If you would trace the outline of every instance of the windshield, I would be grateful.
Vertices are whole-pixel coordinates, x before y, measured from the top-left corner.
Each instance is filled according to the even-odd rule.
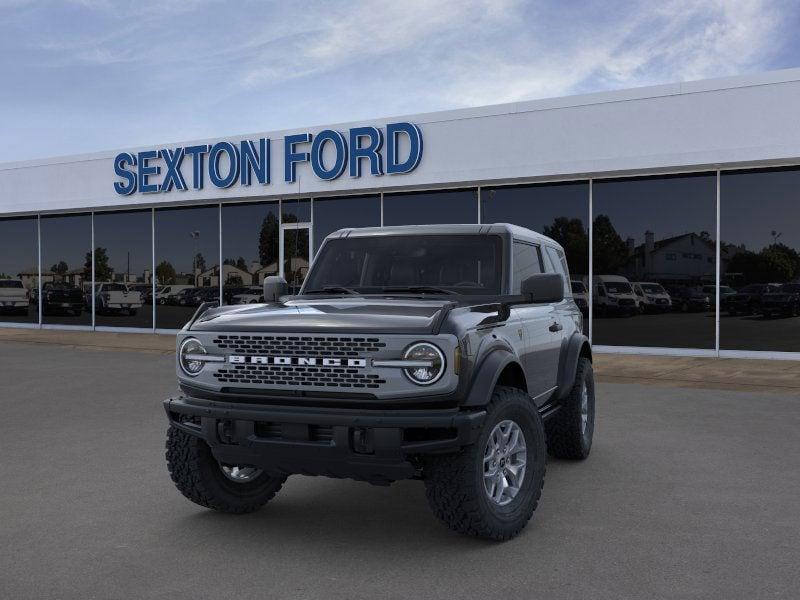
[[[607,292],[613,294],[631,294],[631,287],[629,283],[619,282],[606,282],[605,285]]]
[[[0,288],[23,288],[23,283],[19,280],[0,280]]]
[[[664,294],[665,292],[664,288],[658,284],[650,284],[646,283],[641,285],[641,287],[644,292],[648,294]]]
[[[302,293],[316,293],[320,292],[378,294],[390,292],[424,294],[449,293],[498,295],[501,291],[502,257],[502,239],[497,235],[390,235],[384,236],[333,239],[325,243],[307,279]]]
[[[572,281],[571,284],[571,288],[573,293],[584,293],[586,292],[586,288],[582,282]]]

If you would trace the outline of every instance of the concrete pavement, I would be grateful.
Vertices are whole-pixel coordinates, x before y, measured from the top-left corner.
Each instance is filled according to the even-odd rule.
[[[171,353],[109,351],[66,345],[2,342],[0,348],[2,395],[0,482],[0,597],[22,599],[239,598],[591,598],[595,600],[630,598],[793,598],[800,586],[800,503],[800,395],[795,391],[769,394],[607,382],[599,384],[596,440],[592,455],[583,464],[551,460],[539,509],[523,535],[504,545],[458,536],[440,525],[429,512],[421,483],[409,481],[382,488],[356,482],[293,476],[273,502],[257,513],[238,517],[213,513],[190,504],[172,486],[163,459],[164,416],[159,401],[175,390]],[[669,374],[653,365],[651,377]]]

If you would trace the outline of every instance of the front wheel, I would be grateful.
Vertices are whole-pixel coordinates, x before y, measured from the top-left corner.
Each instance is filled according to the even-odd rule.
[[[208,445],[201,439],[171,426],[168,431],[166,446],[166,456],[169,473],[178,490],[187,498],[196,504],[222,512],[238,514],[252,512],[259,509],[276,495],[285,481],[287,477],[273,477],[253,466],[241,465],[222,465],[214,458]]]
[[[543,485],[546,461],[546,449],[543,425],[538,411],[529,396],[520,389],[506,387],[497,387],[487,408],[487,416],[476,444],[463,448],[458,454],[430,457],[423,468],[427,499],[435,515],[450,528],[461,533],[500,541],[513,538],[526,526],[537,506]]]

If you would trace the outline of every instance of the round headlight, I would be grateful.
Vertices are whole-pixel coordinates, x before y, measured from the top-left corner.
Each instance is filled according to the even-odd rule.
[[[407,348],[404,354],[404,359],[411,361],[420,361],[420,366],[409,367],[404,369],[406,376],[414,383],[420,385],[428,385],[433,383],[440,379],[444,372],[445,368],[445,359],[443,354],[439,348],[432,344],[423,342],[419,342],[412,345]]]
[[[194,355],[203,355],[207,353],[205,349],[199,341],[195,338],[190,337],[184,340],[181,345],[179,351],[179,363],[183,371],[190,376],[196,376],[203,368],[206,362],[192,357]]]

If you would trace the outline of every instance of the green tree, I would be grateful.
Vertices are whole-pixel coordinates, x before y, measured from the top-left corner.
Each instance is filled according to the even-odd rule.
[[[582,221],[577,218],[557,217],[551,226],[545,226],[543,232],[547,236],[561,244],[564,249],[571,274],[588,274],[588,253],[589,243],[587,231]]]
[[[112,281],[114,272],[113,268],[109,266],[109,258],[106,248],[98,247],[95,250],[95,281],[101,282]],[[92,271],[92,257],[91,252],[86,252],[85,259],[83,277],[83,281],[91,281]]]
[[[594,219],[593,228],[593,269],[596,274],[616,274],[622,270],[628,260],[628,249],[625,242],[616,231],[609,217],[601,214]]]
[[[157,265],[155,271],[157,283],[161,285],[168,285],[174,283],[177,274],[175,268],[167,261],[163,261]]]
[[[266,266],[273,263],[277,263],[278,257],[279,235],[279,230],[277,218],[273,213],[269,213],[262,223],[259,236],[259,244],[258,248],[259,260],[262,266]]]
[[[53,273],[63,276],[69,269],[69,268],[66,262],[62,260],[52,266],[50,269]]]
[[[235,266],[241,270],[246,271],[248,271],[248,267],[245,259],[241,256],[239,256],[235,264]]]
[[[225,285],[233,287],[243,287],[244,283],[241,276],[237,274],[230,274],[227,278]]]

